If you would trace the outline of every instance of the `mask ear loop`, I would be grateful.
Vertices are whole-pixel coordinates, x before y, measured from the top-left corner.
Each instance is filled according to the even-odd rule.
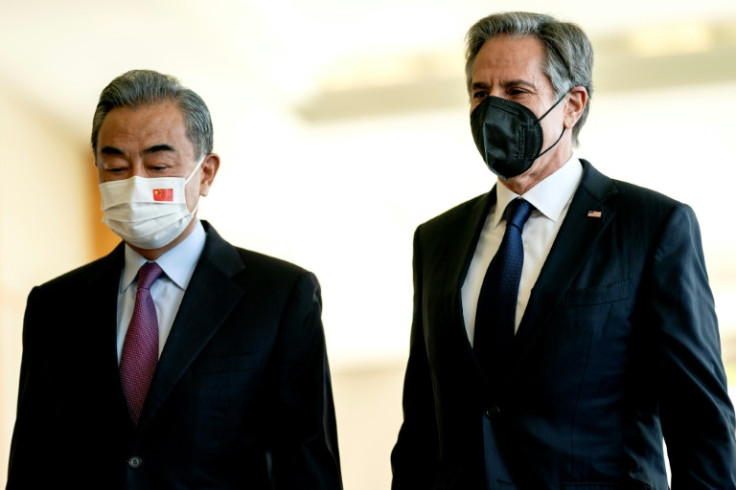
[[[536,121],[540,121],[545,117],[563,100],[572,90],[572,87],[571,89],[564,93],[547,111],[541,116]]]
[[[569,94],[573,89],[571,88],[556,101],[542,116],[537,119],[537,122],[541,121],[545,117]],[[557,140],[546,149],[540,153],[535,157],[535,161],[537,159],[549,151],[559,143],[565,133],[566,129],[564,126],[563,129],[559,136]]]
[[[204,155],[197,165],[195,167],[189,176],[185,179],[184,184],[185,190],[188,183],[194,176],[202,165],[207,155]],[[198,211],[201,199],[201,196],[199,196],[196,204],[193,210],[189,211],[188,206],[185,198],[185,203],[190,214],[190,215],[194,216]]]
[[[546,149],[539,154],[535,159],[536,160],[537,159],[549,151],[555,146],[559,143],[559,142],[563,136],[566,130],[563,126],[563,130],[560,134],[560,135],[556,141]]]
[[[184,185],[186,186],[189,182],[194,176],[202,165],[207,155],[204,155],[200,161],[199,161],[190,174],[185,180]]]

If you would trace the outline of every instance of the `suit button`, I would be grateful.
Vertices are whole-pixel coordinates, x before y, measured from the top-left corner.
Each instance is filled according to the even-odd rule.
[[[140,467],[142,463],[142,459],[137,456],[133,456],[129,458],[127,462],[129,467],[133,469],[136,469]]]
[[[489,419],[493,419],[498,417],[501,413],[501,409],[498,405],[493,405],[486,410],[486,415]]]

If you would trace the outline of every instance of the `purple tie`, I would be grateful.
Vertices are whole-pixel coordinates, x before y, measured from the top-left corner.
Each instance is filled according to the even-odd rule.
[[[154,262],[148,262],[139,269],[136,297],[133,313],[126,335],[122,350],[120,366],[122,385],[131,416],[137,424],[144,403],[155,371],[158,359],[158,324],[155,306],[149,290],[151,286],[164,271]]]

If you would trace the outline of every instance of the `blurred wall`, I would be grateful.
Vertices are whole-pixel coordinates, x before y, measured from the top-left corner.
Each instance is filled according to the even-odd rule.
[[[390,452],[401,422],[400,393],[411,318],[411,236],[416,225],[447,208],[488,189],[494,180],[480,161],[469,134],[465,111],[460,108],[351,121],[305,129],[274,122],[269,128],[281,136],[250,147],[257,153],[242,162],[232,158],[227,129],[218,150],[223,155],[223,170],[212,193],[202,205],[202,214],[233,242],[294,260],[316,271],[322,283],[325,303],[324,319],[331,359],[345,484],[347,490],[373,490],[390,486]],[[0,419],[0,481],[4,481],[13,418],[20,356],[20,336],[25,299],[31,287],[108,251],[111,242],[101,245],[95,176],[85,143],[65,132],[65,127],[11,87],[0,85],[0,172]],[[580,155],[611,176],[649,186],[692,204],[700,218],[707,260],[721,324],[725,355],[734,385],[736,322],[736,265],[731,257],[736,238],[730,226],[731,212],[722,202],[731,189],[730,115],[736,112],[736,85],[724,84],[602,95],[594,98],[590,120],[581,135]],[[276,149],[283,136],[300,149],[301,159],[286,158]]]
[[[91,163],[78,139],[69,135],[60,121],[51,117],[20,91],[0,80],[0,480],[4,488],[10,440],[14,418],[21,350],[21,330],[26,298],[32,287],[89,260],[94,246],[89,226],[93,197]],[[70,325],[58,325],[58,328],[74,328]]]
[[[372,490],[390,487],[389,455],[401,421],[401,385],[411,319],[411,249],[414,227],[438,213],[489,189],[495,183],[473,145],[465,106],[454,108],[339,120],[305,127],[259,114],[239,113],[241,131],[221,136],[218,150],[223,158],[222,174],[201,209],[228,239],[298,261],[316,272],[323,288],[325,326],[333,369],[341,449],[347,490]],[[733,156],[730,118],[736,111],[736,83],[711,83],[595,93],[592,101],[590,117],[582,133],[578,154],[612,177],[656,189],[693,206],[700,220],[706,256],[732,385],[736,383],[736,262],[731,258],[736,242],[730,209],[723,201],[731,191]],[[264,129],[261,141],[249,142],[259,122]]]
[[[446,104],[371,114],[311,122],[258,91],[244,90],[240,79],[198,71],[198,83],[175,71],[210,104],[215,124],[215,148],[224,161],[211,195],[202,203],[200,215],[213,223],[224,237],[235,244],[292,260],[316,272],[323,287],[325,329],[331,361],[346,490],[374,490],[390,487],[389,454],[401,422],[400,393],[411,319],[411,242],[415,226],[456,204],[488,190],[495,180],[481,162],[470,136],[461,76],[449,83],[459,96]],[[731,256],[736,244],[728,198],[732,192],[734,157],[732,147],[732,115],[736,113],[736,81],[720,78],[716,83],[691,79],[696,70],[686,62],[676,61],[680,71],[691,82],[683,83],[668,75],[615,91],[605,76],[593,99],[590,118],[582,133],[579,154],[611,176],[654,188],[693,205],[701,222],[706,257],[716,301],[731,385],[736,385],[736,263]],[[20,337],[25,298],[32,287],[110,250],[109,236],[102,244],[95,181],[85,134],[70,131],[65,119],[46,112],[45,104],[0,77],[0,335],[0,483],[4,483],[8,449],[14,415],[21,342]],[[75,107],[73,118],[90,119],[95,97],[90,95],[84,107]],[[621,79],[632,80],[632,70],[618,70]]]
[[[325,306],[324,318],[333,365],[334,385],[345,485],[347,490],[373,490],[390,486],[389,454],[401,422],[400,392],[411,318],[411,236],[415,226],[442,210],[486,190],[494,182],[477,155],[468,132],[466,112],[460,109],[348,122],[303,131],[285,126],[278,129],[300,147],[305,161],[281,157],[276,141],[267,141],[253,163],[230,160],[228,142],[222,143],[223,171],[211,196],[203,203],[202,212],[228,238],[244,246],[287,257],[316,271],[322,283]],[[97,196],[89,153],[83,142],[65,133],[65,127],[10,87],[0,85],[0,252],[0,481],[4,481],[13,419],[20,354],[20,336],[25,299],[31,287],[108,251],[111,244],[99,245]],[[594,99],[589,123],[583,132],[580,153],[609,175],[649,186],[692,204],[701,220],[705,248],[724,339],[724,354],[730,367],[730,383],[734,384],[736,321],[736,265],[730,256],[736,242],[730,223],[730,207],[721,203],[731,191],[730,115],[736,113],[736,86],[731,84],[599,96]]]

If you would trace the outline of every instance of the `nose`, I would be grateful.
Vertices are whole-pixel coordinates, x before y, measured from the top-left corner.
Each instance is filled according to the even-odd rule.
[[[488,93],[488,95],[497,97],[502,98],[508,98],[508,94],[504,88],[498,85],[495,85]]]
[[[142,159],[136,158],[130,162],[130,176],[148,177],[146,168],[143,163]]]
[[[136,156],[135,157],[131,159],[131,169],[135,174],[141,173],[145,171],[145,167],[143,162],[143,158]]]

